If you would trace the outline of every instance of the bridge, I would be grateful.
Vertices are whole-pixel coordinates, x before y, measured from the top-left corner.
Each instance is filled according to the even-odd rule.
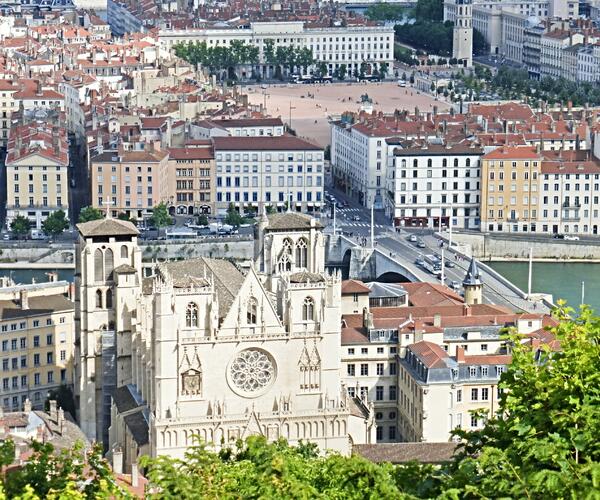
[[[421,249],[408,242],[404,235],[389,231],[377,235],[374,248],[362,246],[355,239],[339,234],[328,234],[326,261],[331,267],[341,267],[346,277],[368,281],[401,282],[438,282],[438,279],[415,264],[416,259],[424,254],[440,254],[439,241],[433,234],[422,237],[427,246]],[[552,305],[551,300],[543,296],[528,297],[526,293],[488,266],[478,261],[483,287],[483,299],[485,303],[503,306],[515,311],[544,313],[549,312]],[[455,281],[462,283],[471,259],[456,247],[452,247],[451,251],[445,250],[445,257],[448,265],[445,269],[446,282]]]

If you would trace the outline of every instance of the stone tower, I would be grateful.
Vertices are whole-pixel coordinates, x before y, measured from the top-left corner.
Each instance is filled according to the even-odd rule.
[[[138,230],[129,222],[107,218],[78,224],[79,237],[76,250],[75,301],[76,344],[75,349],[75,395],[78,420],[81,428],[89,439],[107,443],[110,420],[111,395],[116,387],[130,382],[131,372],[131,361],[129,341],[132,315],[128,312],[133,310],[140,290],[141,274],[141,253],[137,245]]]
[[[472,0],[454,0],[455,6],[455,13],[453,33],[453,57],[460,61],[469,68],[472,64],[473,42],[472,11]]]
[[[475,258],[473,257],[463,283],[465,303],[469,305],[478,304],[482,304],[482,289],[483,285],[480,278],[480,274],[478,268]]]

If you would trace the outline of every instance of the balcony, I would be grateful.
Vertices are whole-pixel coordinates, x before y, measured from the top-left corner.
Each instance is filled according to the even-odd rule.
[[[562,205],[563,208],[568,208],[579,209],[581,206],[582,205],[578,202],[565,201]]]

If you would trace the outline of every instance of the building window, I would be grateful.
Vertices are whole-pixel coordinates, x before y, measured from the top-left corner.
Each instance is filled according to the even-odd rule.
[[[113,294],[112,290],[108,289],[106,293],[106,308],[112,308],[113,306]]]
[[[361,366],[361,376],[368,376],[368,364],[364,363],[362,363]]]
[[[347,375],[350,376],[355,376],[355,364],[348,364],[347,367]]]
[[[252,297],[248,300],[247,309],[247,324],[254,325],[257,323],[257,302],[256,298]]]
[[[306,297],[304,300],[302,311],[302,319],[305,321],[312,321],[314,318],[314,300],[310,297]]]
[[[128,248],[126,245],[122,245],[120,251],[122,260],[123,259],[127,259],[128,257]]]
[[[397,366],[395,362],[393,362],[389,364],[389,374],[392,375],[396,375],[397,373]]]
[[[187,305],[186,312],[186,327],[190,328],[191,327],[198,327],[199,324],[198,319],[198,305],[192,302]]]
[[[458,403],[462,402],[462,391],[460,388],[456,393],[456,402]]]
[[[102,309],[103,305],[102,294],[102,292],[99,288],[96,292],[96,308],[98,309]]]
[[[489,389],[487,388],[482,388],[481,393],[481,400],[484,401],[488,401],[489,397]]]
[[[383,440],[383,428],[381,427],[377,427],[376,430],[376,437],[377,441],[379,441]]]
[[[472,388],[471,391],[471,401],[478,401],[478,388]]]
[[[389,398],[391,401],[395,401],[397,398],[397,389],[395,385],[389,387]]]
[[[347,389],[348,395],[349,397],[354,398],[356,396],[356,392],[355,387],[348,387]]]
[[[396,438],[396,426],[390,426],[388,436],[389,436],[389,440],[395,440]]]
[[[475,367],[469,367],[469,376],[472,378],[476,377],[477,372],[477,368]]]
[[[302,238],[297,242],[295,251],[296,257],[295,261],[296,263],[296,267],[301,268],[307,268],[307,255],[308,251],[306,239]]]
[[[354,355],[355,353],[355,349],[353,348],[348,348],[348,355]]]
[[[478,419],[476,415],[471,415],[471,426],[472,428],[476,428],[478,425]]]
[[[377,363],[376,367],[376,371],[377,375],[384,375],[384,364],[382,363]]]
[[[376,401],[382,401],[384,397],[384,387],[382,386],[376,386]]]

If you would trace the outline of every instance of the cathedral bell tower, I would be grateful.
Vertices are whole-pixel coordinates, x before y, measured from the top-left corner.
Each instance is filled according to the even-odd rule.
[[[75,395],[78,421],[81,428],[89,439],[107,443],[110,414],[111,394],[116,387],[128,383],[127,377],[131,372],[130,339],[131,327],[127,310],[134,309],[141,282],[141,253],[137,244],[138,229],[130,222],[107,218],[78,224],[79,235],[76,252],[75,295],[75,322],[76,332],[75,355]]]

